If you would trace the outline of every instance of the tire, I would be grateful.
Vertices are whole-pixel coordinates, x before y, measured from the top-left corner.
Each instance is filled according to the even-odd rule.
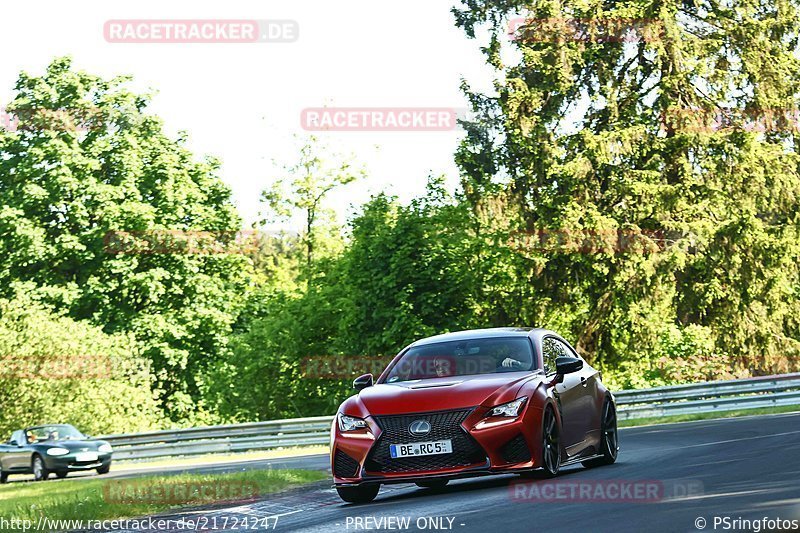
[[[6,483],[8,478],[9,474],[5,472],[3,472],[1,463],[0,465],[0,484],[2,484]]]
[[[98,475],[103,475],[109,473],[111,465],[110,463],[106,465],[100,467],[96,469]]]
[[[606,399],[603,409],[601,425],[601,435],[602,433],[601,449],[602,455],[594,459],[583,461],[582,465],[587,468],[608,465],[615,463],[617,459],[619,447],[616,409],[611,399]]]
[[[34,481],[44,481],[48,479],[50,472],[47,467],[42,457],[37,454],[33,456],[32,463],[32,468],[34,476]]]
[[[542,467],[545,477],[555,477],[559,473],[562,457],[561,452],[560,429],[553,408],[548,406],[545,411],[543,417],[542,446]]]
[[[418,487],[437,490],[444,489],[442,488],[446,487],[449,481],[448,479],[430,479],[432,480],[427,480],[416,482],[415,483]]]
[[[56,471],[55,474],[58,479],[62,479],[68,476],[68,471]]]
[[[367,503],[372,501],[378,494],[380,487],[378,484],[368,485],[352,487],[335,487],[341,499],[349,503]]]

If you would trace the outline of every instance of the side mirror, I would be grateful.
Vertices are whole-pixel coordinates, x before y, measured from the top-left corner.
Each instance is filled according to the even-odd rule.
[[[18,442],[17,441],[12,439],[7,443],[12,446],[20,446]]]
[[[562,376],[568,374],[576,372],[583,368],[583,362],[581,359],[572,357],[557,357],[556,360],[556,370],[557,374]]]
[[[358,391],[362,390],[373,385],[373,374],[366,374],[361,376],[360,376],[353,381],[353,388]]]

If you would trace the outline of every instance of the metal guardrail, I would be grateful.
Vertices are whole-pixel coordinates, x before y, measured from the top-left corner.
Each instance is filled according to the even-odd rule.
[[[138,459],[219,453],[231,453],[310,445],[328,444],[333,416],[282,420],[151,432],[145,433],[112,435],[96,437],[110,442],[114,448],[114,460]]]
[[[111,442],[115,449],[114,458],[120,460],[183,456],[217,453],[231,453],[310,445],[328,444],[333,416],[315,417],[151,432],[145,433],[113,435],[97,437]],[[800,373],[725,381],[700,383],[615,392],[620,420],[650,417],[727,411],[800,404]]]
[[[615,394],[619,408],[618,419],[628,419],[737,410],[789,405],[800,405],[800,373],[735,380],[660,387],[649,389],[620,391]]]

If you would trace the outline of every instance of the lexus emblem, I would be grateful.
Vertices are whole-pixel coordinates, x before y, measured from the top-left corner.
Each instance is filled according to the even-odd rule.
[[[431,430],[431,425],[428,421],[424,420],[416,420],[410,424],[409,428],[409,432],[413,435],[423,435],[428,434]]]

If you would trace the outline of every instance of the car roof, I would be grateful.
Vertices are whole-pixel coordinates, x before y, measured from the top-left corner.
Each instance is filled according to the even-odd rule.
[[[419,346],[436,343],[443,342],[474,339],[508,337],[527,337],[536,334],[550,333],[549,331],[541,328],[519,327],[501,327],[494,328],[467,330],[441,334],[421,339],[411,344],[410,346]]]

